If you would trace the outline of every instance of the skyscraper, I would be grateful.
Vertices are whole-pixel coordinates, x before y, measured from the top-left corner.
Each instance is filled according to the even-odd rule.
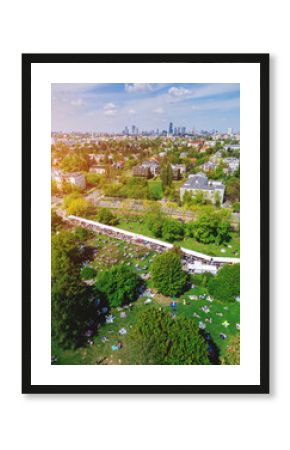
[[[171,121],[169,124],[169,134],[173,134],[173,124]]]
[[[136,133],[136,126],[134,125],[132,125],[132,135],[135,135]]]

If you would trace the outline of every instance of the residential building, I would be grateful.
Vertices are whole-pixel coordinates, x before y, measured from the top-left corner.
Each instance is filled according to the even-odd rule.
[[[149,167],[144,167],[141,165],[136,165],[138,166],[134,166],[132,172],[133,172],[133,176],[137,177],[141,177],[148,178],[148,179],[152,177],[152,174]]]
[[[89,172],[99,174],[105,174],[106,172],[106,167],[104,166],[100,166],[94,165],[96,166],[92,166],[89,170]]]
[[[217,167],[217,165],[213,160],[212,162],[211,160],[203,164],[203,170],[206,172],[214,171]]]
[[[238,158],[234,158],[228,157],[229,158],[224,158],[224,162],[228,165],[228,168],[225,169],[226,172],[224,173],[232,173],[236,171],[239,167],[240,166],[240,162]]]
[[[124,167],[124,161],[118,161],[112,165],[117,169],[123,169]]]
[[[205,141],[204,144],[205,145],[208,147],[212,147],[211,148],[216,146],[216,141]]]
[[[145,161],[140,165],[144,168],[149,168],[152,175],[155,176],[159,174],[160,172],[160,165],[157,161],[153,160],[149,160]]]
[[[78,172],[66,173],[65,173],[60,170],[53,170],[51,174],[51,176],[52,180],[56,181],[58,189],[59,188],[61,188],[63,182],[67,182],[73,185],[78,186],[83,189],[86,187],[86,183],[85,176]]]
[[[172,169],[175,170],[179,170],[180,174],[185,174],[186,172],[186,168],[185,164],[171,164]]]
[[[187,143],[187,147],[199,147],[203,146],[204,141],[202,140],[193,140],[195,141],[190,141]]]
[[[224,146],[224,149],[227,150],[240,150],[240,144],[228,144]]]
[[[180,197],[182,201],[185,192],[189,192],[193,198],[200,192],[203,192],[206,198],[215,204],[217,198],[217,194],[219,195],[220,203],[223,203],[225,187],[223,183],[219,181],[209,180],[205,174],[200,172],[194,175],[190,175],[187,181],[183,185],[180,189]]]
[[[159,174],[160,172],[160,165],[157,161],[153,160],[147,160],[149,161],[145,161],[141,164],[133,167],[133,176],[136,176],[150,178]]]
[[[180,170],[177,168],[172,168],[172,176],[173,180],[180,180],[181,176]]]

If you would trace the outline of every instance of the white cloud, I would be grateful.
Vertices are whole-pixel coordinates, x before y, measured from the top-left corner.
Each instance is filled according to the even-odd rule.
[[[70,104],[73,106],[77,106],[78,107],[86,105],[86,103],[80,98],[76,99],[71,100]],[[63,100],[62,98],[62,101],[66,101],[65,97]]]
[[[110,102],[110,103],[105,104],[104,106],[104,110],[107,110],[116,109],[117,107],[115,104]]]
[[[135,83],[131,84],[125,84],[125,91],[128,93],[136,93],[149,92],[153,90],[153,88],[152,84],[148,83]]]
[[[136,114],[136,111],[134,109],[130,109],[129,108],[128,113],[132,115]]]
[[[161,107],[157,107],[159,108],[156,108],[152,111],[155,113],[160,114],[164,113],[164,109]]]
[[[114,103],[110,102],[111,103],[106,103],[104,106],[104,114],[107,116],[112,116],[116,115],[117,111],[117,107]]]
[[[238,92],[239,90],[239,84],[235,83],[210,83],[201,86],[193,90],[193,98],[213,97],[216,96],[228,93],[234,92]]]
[[[169,94],[174,96],[177,97],[178,97],[190,94],[191,92],[191,91],[185,88],[181,87],[176,87],[172,86],[168,91]]]

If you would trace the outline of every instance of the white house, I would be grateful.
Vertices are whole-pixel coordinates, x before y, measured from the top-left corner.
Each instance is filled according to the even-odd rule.
[[[189,175],[188,180],[184,183],[180,189],[180,197],[182,201],[185,192],[189,192],[193,198],[201,191],[205,196],[208,199],[212,202],[215,203],[217,199],[217,194],[219,197],[221,205],[223,203],[225,187],[223,183],[219,181],[209,180],[205,174],[200,172],[194,175]]]
[[[205,141],[204,145],[205,145],[212,148],[213,147],[215,147],[216,143],[215,141]]]
[[[240,150],[240,145],[238,144],[226,144],[228,145],[224,145],[224,149],[227,150]]]
[[[240,162],[238,158],[234,158],[228,157],[229,158],[224,158],[224,162],[228,165],[228,169],[225,170],[229,173],[235,172],[239,167],[240,165]]]
[[[86,187],[86,181],[84,175],[78,172],[66,173],[64,173],[60,170],[54,170],[51,172],[51,176],[52,180],[56,181],[58,189],[62,187],[63,180],[73,185],[78,186],[82,189]]]
[[[78,186],[82,188],[82,189],[86,187],[86,183],[85,176],[80,173],[74,172],[76,173],[68,173],[64,175],[64,179],[70,183],[70,184]]]
[[[203,169],[205,172],[214,171],[217,167],[217,163],[213,161],[209,161],[203,164]]]

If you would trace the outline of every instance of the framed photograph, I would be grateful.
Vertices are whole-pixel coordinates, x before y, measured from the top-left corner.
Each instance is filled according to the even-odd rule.
[[[22,385],[22,393],[173,393],[269,393],[269,54],[22,54],[22,82],[23,216]]]

